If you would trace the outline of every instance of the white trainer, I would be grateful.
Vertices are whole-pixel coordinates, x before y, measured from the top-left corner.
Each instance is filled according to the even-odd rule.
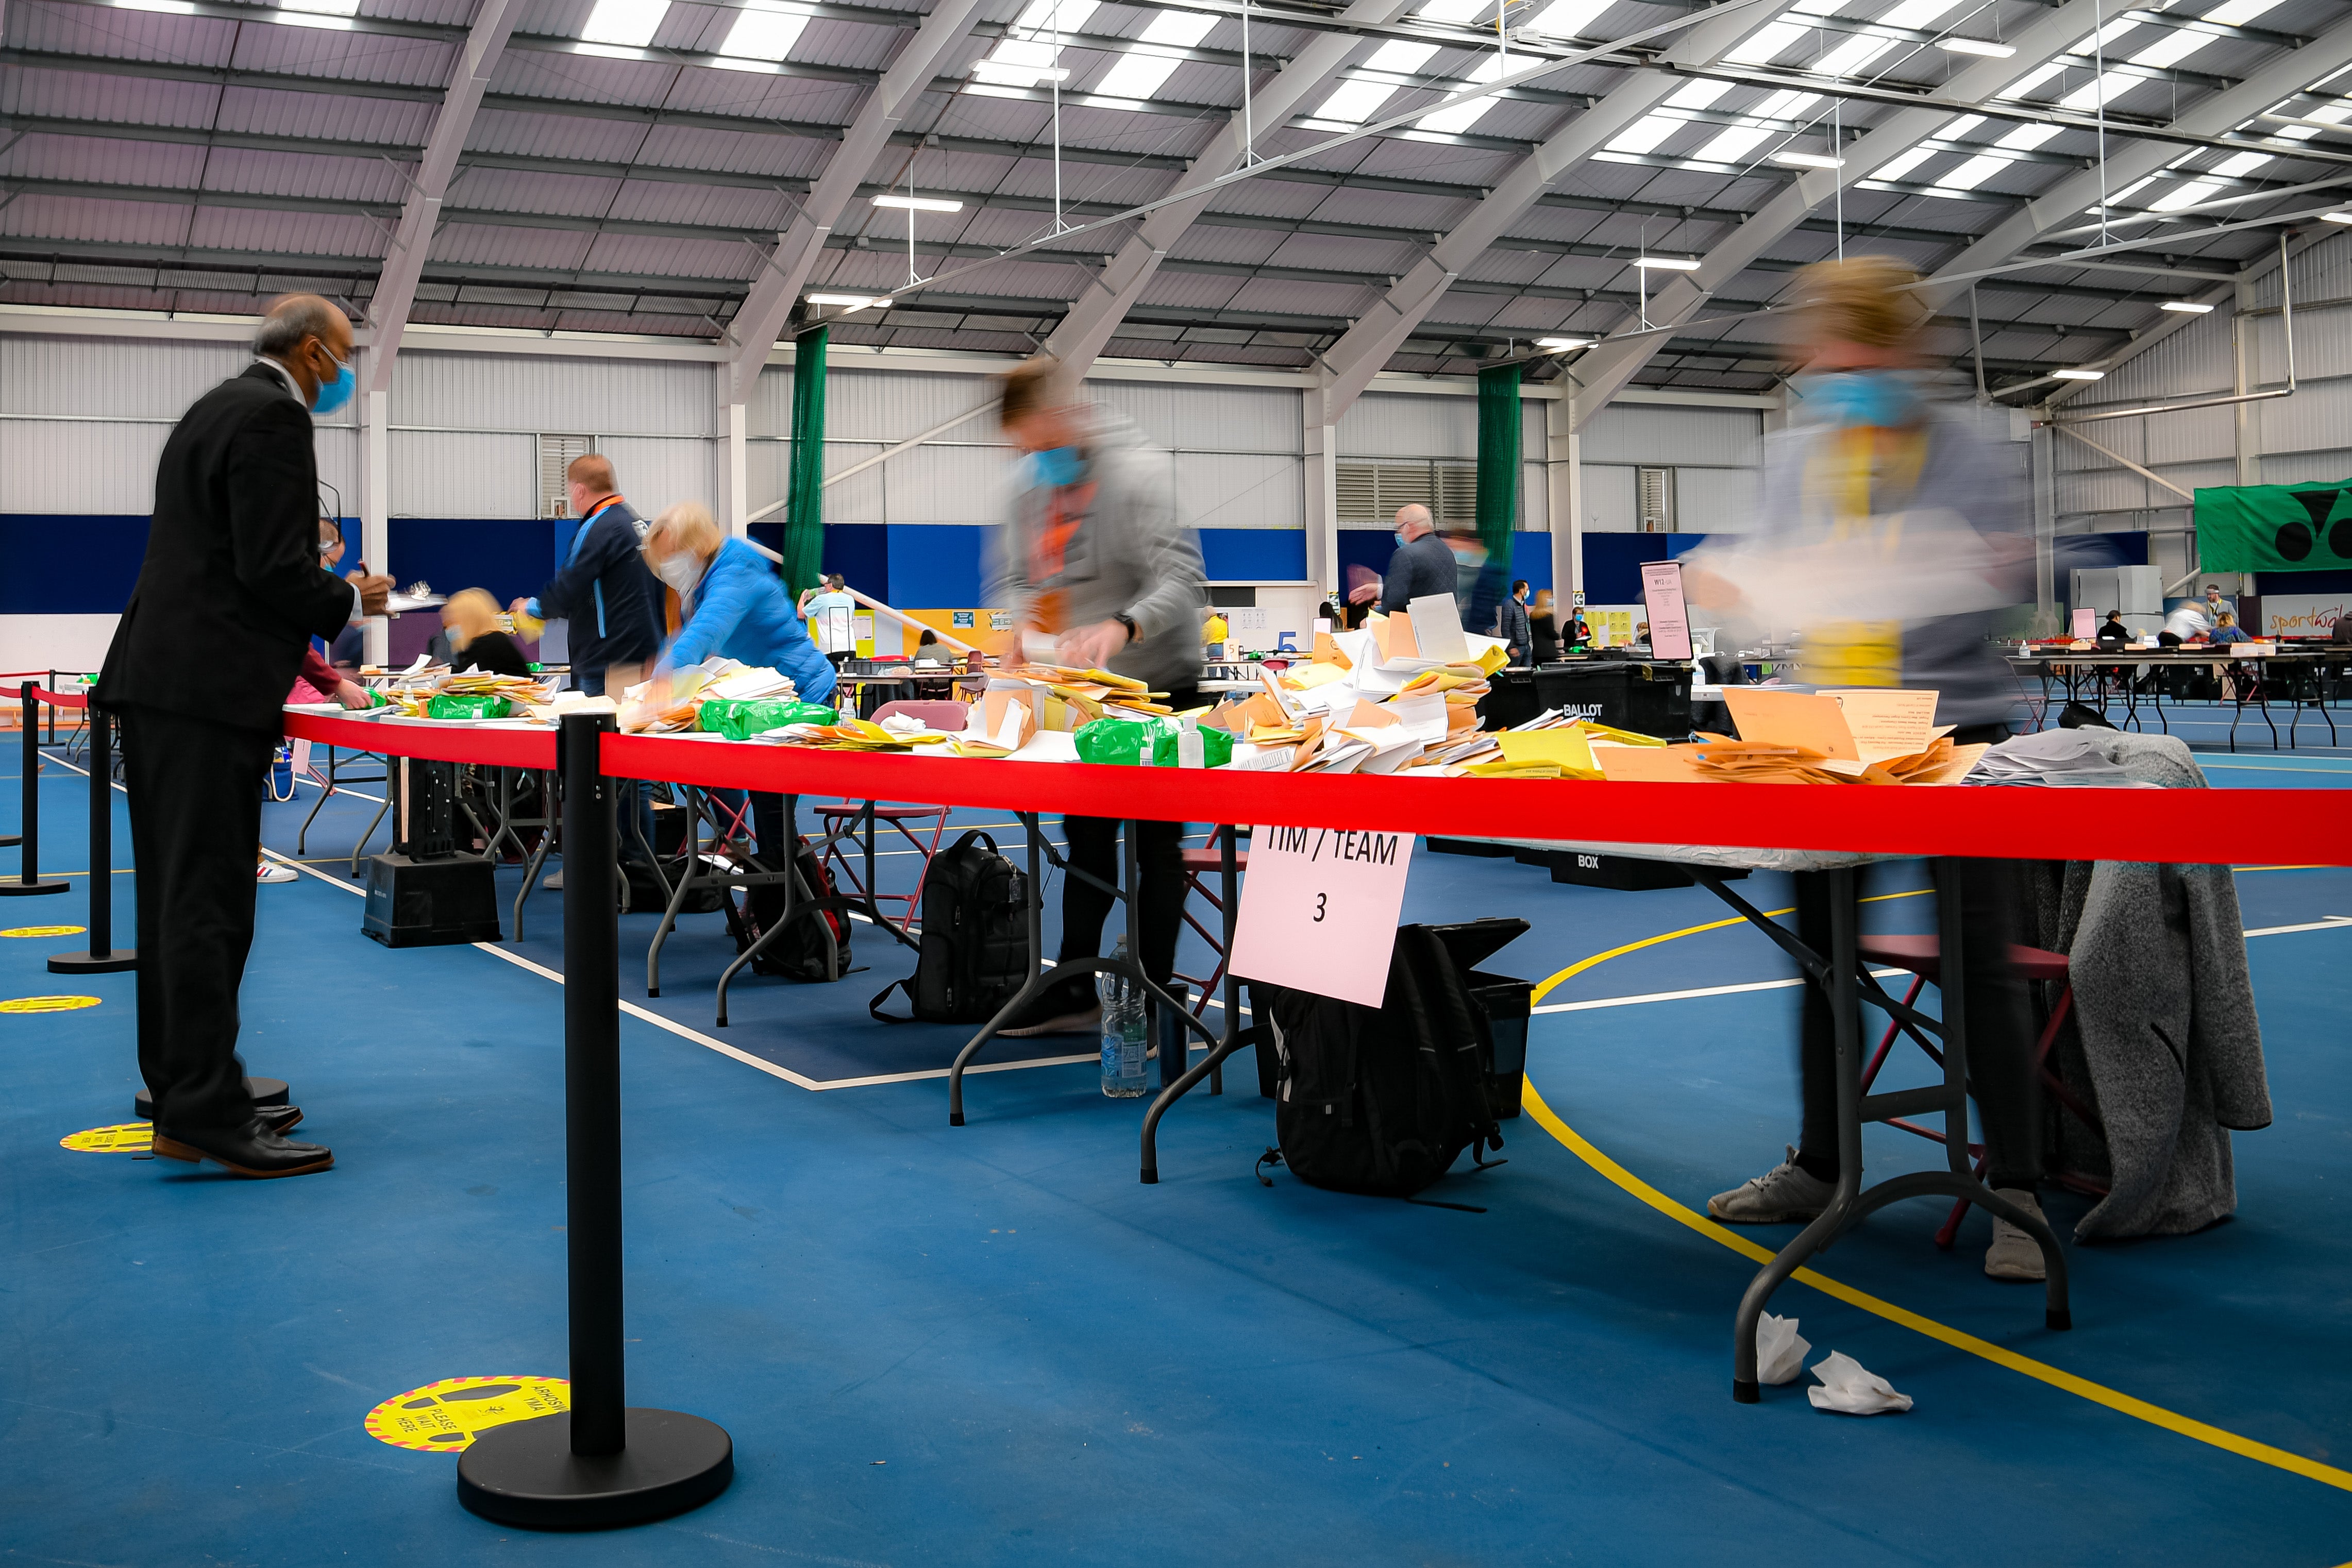
[[[1797,1150],[1790,1145],[1784,1163],[1735,1189],[1716,1195],[1708,1201],[1708,1214],[1719,1221],[1735,1224],[1769,1224],[1812,1220],[1823,1212],[1834,1192],[1834,1185],[1808,1173],[1795,1163]]]
[[[257,883],[289,883],[299,880],[299,873],[292,868],[274,862],[263,861],[257,863]]]
[[[2047,1270],[2039,1242],[2027,1231],[1996,1216],[1993,1221],[1993,1239],[1985,1257],[1985,1273],[1995,1279],[2025,1281],[2044,1281]],[[2026,1189],[1997,1188],[1998,1195],[2039,1218],[2042,1215],[2035,1193]]]

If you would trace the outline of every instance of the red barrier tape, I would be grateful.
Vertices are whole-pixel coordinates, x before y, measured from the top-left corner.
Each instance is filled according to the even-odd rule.
[[[758,743],[605,735],[601,758],[608,775],[715,787],[1146,820],[1224,821],[1531,840],[1779,848],[1877,854],[2228,863],[2278,862],[2352,865],[2352,796],[2335,790],[2052,790],[2026,788],[1843,787],[1428,779],[1218,772],[814,751]],[[556,766],[553,734],[286,715],[288,735],[359,749],[485,765],[548,768]]]
[[[33,694],[35,700],[57,708],[82,710],[88,707],[87,695],[53,692],[36,687]]]

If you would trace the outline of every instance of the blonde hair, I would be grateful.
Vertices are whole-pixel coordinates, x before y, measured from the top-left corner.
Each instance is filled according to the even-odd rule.
[[[451,595],[444,608],[444,617],[448,628],[452,648],[460,652],[479,637],[499,630],[499,612],[496,601],[481,588],[469,588]]]
[[[1895,348],[1908,341],[1930,315],[1927,308],[1906,288],[1920,280],[1918,273],[1892,256],[1864,255],[1811,264],[1799,273],[1794,293],[1805,328],[1811,336],[1876,348]]]
[[[700,504],[688,501],[675,504],[662,511],[651,524],[644,542],[646,553],[657,559],[661,552],[657,547],[665,542],[706,556],[715,553],[726,538],[711,512]]]
[[[2225,611],[2218,612],[2218,625],[2232,625],[2236,623],[2235,614],[2230,612]]]

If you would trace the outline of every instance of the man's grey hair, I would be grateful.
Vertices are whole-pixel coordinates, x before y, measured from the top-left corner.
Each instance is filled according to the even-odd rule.
[[[265,318],[253,340],[253,350],[256,354],[281,360],[299,347],[305,338],[315,337],[328,342],[333,322],[349,320],[336,306],[317,297],[299,297],[281,304]]]
[[[1399,527],[1418,523],[1433,523],[1433,514],[1427,507],[1415,503],[1402,507],[1394,517]]]

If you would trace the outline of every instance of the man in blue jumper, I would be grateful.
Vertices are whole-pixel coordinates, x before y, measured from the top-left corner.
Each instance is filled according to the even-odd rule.
[[[617,704],[625,689],[644,679],[664,639],[666,601],[663,587],[646,565],[641,550],[646,525],[616,490],[616,476],[609,458],[591,454],[573,460],[565,471],[570,508],[582,518],[562,567],[533,598],[515,600],[509,610],[539,619],[567,618],[572,685],[590,695],[611,695]],[[623,861],[640,862],[639,835],[649,848],[654,839],[651,802],[640,785],[627,788],[637,833],[622,832]],[[541,884],[560,889],[560,872]]]

